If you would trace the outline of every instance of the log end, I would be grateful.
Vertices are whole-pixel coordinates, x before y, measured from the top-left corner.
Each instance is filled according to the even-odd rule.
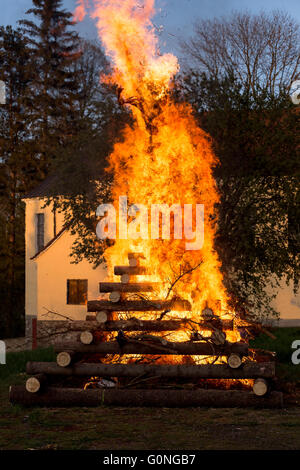
[[[109,294],[109,300],[114,303],[116,303],[120,301],[121,297],[121,293],[118,291],[114,291]]]
[[[106,311],[99,311],[96,316],[96,319],[98,323],[106,323],[108,319],[108,315]]]
[[[259,378],[255,380],[253,387],[253,391],[255,395],[259,396],[263,396],[267,394],[268,390],[268,384],[267,380],[262,378]]]
[[[92,343],[94,338],[93,335],[90,331],[85,331],[80,334],[80,342],[87,345]]]
[[[239,368],[240,367],[242,363],[242,359],[240,355],[233,353],[228,357],[227,362],[230,368],[235,369]]]
[[[122,284],[126,284],[130,282],[130,275],[128,274],[122,274],[120,279]]]
[[[61,367],[67,367],[71,364],[73,355],[71,352],[65,351],[63,351],[58,353],[56,359],[57,365],[59,365]]]
[[[27,379],[25,386],[26,390],[30,393],[37,393],[41,388],[41,384],[38,378],[36,377],[31,377]]]

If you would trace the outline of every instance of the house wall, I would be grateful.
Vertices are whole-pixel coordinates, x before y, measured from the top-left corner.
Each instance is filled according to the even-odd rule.
[[[46,313],[51,310],[74,320],[85,320],[87,312],[86,305],[67,305],[67,279],[88,279],[88,299],[99,299],[99,282],[107,279],[107,270],[104,264],[95,269],[88,261],[83,261],[78,264],[72,264],[70,254],[74,238],[68,231],[64,231],[52,244],[33,259],[37,253],[36,232],[36,213],[44,213],[44,242],[46,246],[55,237],[54,226],[54,215],[51,206],[44,207],[44,200],[39,198],[25,199],[26,207],[26,231],[25,235],[26,245],[26,284],[25,303],[26,325],[26,336],[31,337],[32,333],[32,319],[37,319],[40,326],[42,320],[52,320],[54,329],[56,321],[63,320],[57,315]],[[56,213],[56,235],[63,228],[63,217],[62,213]],[[53,328],[48,328],[49,337],[53,335]]]
[[[53,221],[53,216],[50,207],[43,208],[44,202],[42,199],[35,198],[33,199],[25,199],[26,206],[25,225],[25,261],[26,271],[25,275],[26,279],[25,306],[25,311],[27,316],[37,316],[37,265],[31,258],[37,253],[36,232],[36,213],[45,213],[45,243],[48,243],[53,237]]]
[[[281,284],[281,288],[279,289],[276,297],[273,302],[275,309],[280,312],[280,321],[274,321],[275,325],[285,327],[300,326],[300,294],[296,295],[294,294],[292,285],[287,285],[284,279]]]
[[[72,264],[69,254],[74,239],[67,230],[48,249],[36,258],[38,284],[37,303],[37,317],[39,320],[60,319],[57,315],[45,314],[48,310],[53,311],[70,318],[73,320],[85,320],[87,313],[87,309],[86,305],[67,305],[67,279],[88,279],[88,300],[94,300],[100,298],[99,289],[99,281],[105,280],[107,276],[107,270],[103,264],[94,269],[92,265],[85,260],[77,264]]]

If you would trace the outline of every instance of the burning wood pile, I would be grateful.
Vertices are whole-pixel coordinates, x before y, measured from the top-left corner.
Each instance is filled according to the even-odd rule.
[[[26,405],[67,406],[127,405],[136,406],[165,406],[262,407],[282,407],[282,393],[271,390],[275,372],[275,362],[255,362],[250,360],[248,344],[244,342],[228,342],[225,332],[249,324],[239,321],[237,326],[234,320],[223,320],[206,307],[197,325],[198,333],[192,332],[190,341],[169,341],[162,333],[188,329],[194,322],[186,316],[176,319],[163,319],[172,312],[185,313],[191,310],[191,303],[178,297],[168,300],[128,299],[127,295],[154,291],[156,287],[154,283],[136,282],[136,276],[147,275],[147,269],[140,265],[140,255],[129,253],[129,266],[115,266],[114,271],[115,275],[121,276],[121,282],[100,283],[100,292],[109,293],[109,300],[88,301],[88,311],[95,313],[86,317],[92,328],[81,332],[77,342],[67,342],[54,346],[57,356],[56,363],[38,362],[28,362],[27,367],[28,378],[25,386],[12,386],[10,390],[10,402]],[[240,385],[245,381],[248,388],[241,390],[223,389],[226,382],[237,381]],[[139,318],[120,319],[119,317],[133,311]],[[142,319],[144,313],[158,316],[156,320]],[[207,388],[212,379],[218,382],[218,389]],[[81,383],[81,387],[74,388],[74,383]],[[210,331],[209,337],[201,334]],[[252,391],[249,384],[251,378]]]
[[[238,329],[248,326],[239,319],[223,281],[222,266],[214,246],[217,219],[215,208],[220,199],[213,171],[218,161],[211,144],[211,139],[198,125],[190,104],[174,100],[174,78],[179,70],[177,58],[172,54],[161,54],[151,19],[155,15],[154,0],[145,0],[138,7],[133,0],[99,0],[87,3],[81,0],[77,17],[83,17],[94,2],[91,16],[96,20],[100,39],[112,64],[110,76],[101,77],[107,85],[113,85],[118,91],[118,103],[131,111],[132,122],[125,126],[108,159],[108,170],[113,177],[111,196],[112,204],[100,204],[96,213],[102,218],[97,225],[97,237],[102,241],[107,238],[114,240],[105,251],[105,258],[110,272],[120,277],[119,282],[100,283],[100,291],[110,298],[88,302],[88,312],[94,312],[88,331],[82,331],[77,342],[56,345],[57,363],[29,363],[26,370],[31,376],[24,387],[11,387],[10,398],[13,403],[49,405],[94,405],[105,404],[144,406],[237,406],[278,407],[282,405],[282,393],[270,390],[276,369],[273,362],[256,363]],[[123,267],[128,255],[129,265]],[[239,389],[233,390],[232,384],[238,385]]]

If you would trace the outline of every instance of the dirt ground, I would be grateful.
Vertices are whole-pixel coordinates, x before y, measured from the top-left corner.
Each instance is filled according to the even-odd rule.
[[[300,450],[300,409],[294,396],[293,403],[280,410],[224,409],[190,408],[186,409],[101,407],[93,408],[26,408],[10,405],[8,398],[9,382],[5,381],[0,384],[0,450],[35,449],[104,449],[136,450],[140,449],[151,450],[210,450],[214,449],[229,450]],[[23,373],[10,378],[10,383],[24,383]]]

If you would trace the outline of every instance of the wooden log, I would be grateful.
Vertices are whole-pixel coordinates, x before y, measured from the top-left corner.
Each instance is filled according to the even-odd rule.
[[[121,296],[120,292],[116,291],[112,291],[114,292],[110,292],[109,297],[109,301],[113,303],[117,303],[121,300]]]
[[[211,339],[214,344],[218,346],[223,345],[225,344],[226,340],[226,335],[222,330],[216,329],[212,334],[210,339]]]
[[[255,395],[259,396],[263,396],[267,394],[268,390],[268,383],[265,379],[260,377],[256,379],[253,385],[253,391]]]
[[[129,265],[132,267],[136,267],[140,265],[140,259],[145,259],[145,256],[141,253],[128,253],[128,257]]]
[[[244,356],[248,356],[248,344],[239,342],[235,343],[226,342],[223,346],[216,346],[206,342],[168,342],[160,349],[158,345],[156,348],[156,352],[154,352],[152,347],[147,345],[144,341],[140,345],[138,340],[133,344],[129,342],[126,343],[121,347],[117,341],[110,341],[96,344],[84,345],[79,342],[66,342],[59,344],[58,342],[54,347],[56,352],[67,350],[73,350],[80,353],[97,354],[156,354],[193,355],[227,356],[234,353]]]
[[[214,315],[214,313],[212,309],[208,307],[205,307],[202,311],[202,315],[205,320],[209,320],[213,319]]]
[[[95,312],[100,310],[121,311],[137,311],[135,312],[154,311],[172,310],[183,311],[191,311],[191,306],[188,300],[177,299],[175,300],[125,300],[113,303],[109,301],[104,300],[100,300],[88,301],[87,306],[88,312]]]
[[[25,389],[30,393],[36,393],[42,390],[47,382],[47,378],[45,374],[37,374],[27,379],[25,386]]]
[[[272,378],[275,376],[275,365],[272,363],[259,363],[247,362],[237,369],[232,369],[223,364],[203,364],[199,365],[181,364],[164,364],[160,365],[152,364],[113,364],[91,363],[78,363],[66,368],[62,368],[53,362],[28,362],[26,366],[26,372],[31,375],[43,373],[44,374],[54,376],[77,376],[122,377],[136,377],[146,375],[156,377],[179,378],[198,379],[202,378],[221,379],[254,379],[259,377]]]
[[[169,320],[159,321],[145,320],[141,320],[134,318],[127,320],[119,320],[102,322],[102,321],[96,324],[97,316],[88,315],[87,318],[92,322],[94,322],[89,325],[89,329],[93,331],[117,331],[121,330],[126,331],[150,331],[148,332],[173,331],[178,330],[184,328],[187,324],[186,322],[178,320]],[[104,316],[101,315],[101,318],[104,319]],[[80,328],[80,325],[77,327]]]
[[[186,328],[193,325],[188,318],[179,320],[145,320],[138,318],[131,318],[128,320],[108,320],[105,324],[97,323],[95,314],[89,314],[88,316],[89,320],[78,320],[70,321],[64,320],[56,321],[57,331],[61,333],[61,334],[73,332],[90,331],[117,331],[121,329],[129,331],[171,331],[183,328]],[[198,324],[200,330],[210,330],[211,328],[209,323],[199,321]],[[226,320],[222,322],[223,329],[231,329],[232,325],[232,320]],[[46,331],[48,326],[53,327],[53,321],[43,320],[43,328],[44,326]],[[275,353],[273,353],[260,349],[253,350],[261,353],[270,355],[270,361]],[[112,314],[113,310],[107,312],[108,316]]]
[[[146,267],[142,266],[133,267],[131,266],[115,266],[114,269],[114,274],[117,275],[143,275],[150,274],[149,270]]]
[[[129,261],[129,266],[134,267],[138,267],[139,265],[139,260],[136,258],[130,258]]]
[[[103,323],[107,322],[108,318],[108,313],[105,311],[99,311],[98,313],[97,311],[96,317],[96,321],[99,323]]]
[[[134,258],[139,259],[145,259],[145,255],[143,253],[139,252],[129,252],[127,256],[128,256],[128,259]]]
[[[231,355],[227,358],[227,362],[230,368],[236,369],[240,367],[242,363],[242,359],[240,355],[236,354],[229,354]]]
[[[67,367],[71,364],[73,359],[74,359],[76,353],[73,351],[62,351],[57,354],[56,361],[57,365],[61,367]]]
[[[259,397],[251,392],[235,390],[207,390],[203,389],[191,390],[180,390],[160,389],[150,390],[116,389],[79,389],[50,387],[42,394],[34,394],[27,392],[24,386],[11,386],[9,392],[9,399],[12,404],[21,404],[25,406],[31,406],[35,405],[42,406],[97,406],[101,405],[128,406],[177,407],[237,407],[244,408],[248,407],[261,408],[281,408],[283,405],[283,397],[282,393],[273,391],[266,397]]]
[[[124,283],[104,282],[100,282],[99,285],[99,290],[101,293],[114,292],[130,292],[132,293],[137,292],[152,292],[160,287],[160,283]]]
[[[96,320],[96,315],[94,314],[88,314],[87,316],[86,314],[85,321],[86,322],[95,322]],[[94,327],[94,325],[91,325],[91,327]]]
[[[94,340],[93,333],[89,331],[84,331],[80,334],[79,338],[80,342],[84,345],[88,345],[92,344],[93,340]]]
[[[130,275],[126,273],[127,274],[122,274],[120,279],[122,284],[126,284],[130,282]]]
[[[138,339],[131,338],[126,340],[133,346],[135,345],[139,348],[143,345],[152,350],[152,354],[169,354],[173,355],[174,354],[174,350],[168,348],[167,345],[167,340],[163,339],[159,341],[152,341],[154,340],[149,341],[145,341]]]
[[[108,321],[104,324],[95,325],[96,319],[96,315],[87,315],[87,319],[91,322],[88,326],[90,330],[109,331],[117,331],[121,330],[126,331],[147,331],[151,332],[166,331],[173,331],[186,328],[191,325],[187,319],[177,320],[162,320],[158,321],[154,320],[141,320],[134,318],[127,320]],[[212,328],[209,323],[199,321],[198,325],[201,331],[211,330]],[[233,327],[233,323],[230,319],[222,322],[222,327],[230,331]],[[78,325],[78,330],[81,329],[81,325]],[[85,323],[84,329],[86,329],[87,324]]]
[[[61,334],[73,332],[88,331],[117,331],[121,329],[125,331],[173,331],[193,325],[188,318],[179,320],[142,320],[134,317],[128,320],[110,320],[108,319],[106,323],[97,323],[95,314],[88,314],[85,320],[76,320],[72,321],[62,320],[56,322],[57,329]],[[198,326],[201,331],[211,330],[212,328],[209,322],[198,321]],[[222,328],[225,330],[231,330],[233,327],[233,322],[230,320],[222,320]],[[259,353],[265,354],[270,356],[270,360],[275,357],[275,353],[256,348],[255,350]],[[51,323],[49,326],[54,322],[43,320],[45,329],[47,329],[47,324]],[[113,312],[113,310],[106,312],[109,317]]]

